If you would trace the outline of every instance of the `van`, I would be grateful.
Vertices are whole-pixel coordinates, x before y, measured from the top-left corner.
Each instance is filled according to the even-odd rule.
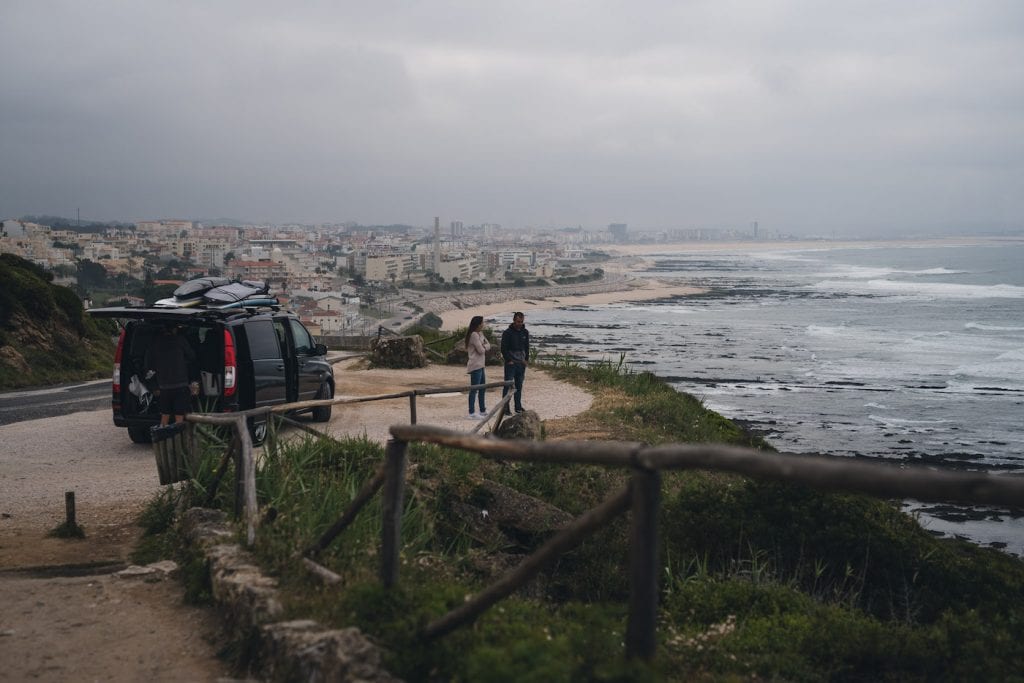
[[[200,394],[192,399],[192,411],[228,413],[307,400],[333,398],[335,389],[333,368],[326,358],[327,348],[316,341],[293,312],[280,310],[276,305],[225,309],[190,307],[168,308],[113,307],[87,310],[92,317],[117,319],[123,322],[114,357],[112,384],[113,424],[127,429],[130,439],[136,443],[150,442],[150,427],[158,424],[160,417],[155,396],[156,387],[146,375],[145,354],[154,337],[169,325],[176,326],[195,353],[196,365],[194,375],[201,378]],[[267,417],[250,419],[249,426],[254,444],[262,444],[267,434]],[[310,410],[314,421],[325,422],[330,419],[331,405]]]

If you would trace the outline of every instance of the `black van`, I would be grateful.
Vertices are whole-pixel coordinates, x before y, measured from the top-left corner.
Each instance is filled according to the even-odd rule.
[[[193,410],[204,412],[235,412],[252,408],[307,400],[333,398],[335,387],[333,369],[326,359],[327,347],[316,342],[294,313],[273,306],[236,308],[225,310],[195,307],[161,308],[110,307],[86,311],[94,317],[124,320],[114,359],[112,399],[114,425],[127,428],[132,442],[141,443],[150,441],[150,427],[159,423],[159,414],[153,392],[146,377],[145,353],[153,338],[167,325],[176,325],[194,350],[198,367],[195,375],[201,377],[199,396],[193,399]],[[266,439],[267,421],[249,421],[254,443],[259,444]],[[330,420],[331,406],[311,409],[313,420],[323,422]]]

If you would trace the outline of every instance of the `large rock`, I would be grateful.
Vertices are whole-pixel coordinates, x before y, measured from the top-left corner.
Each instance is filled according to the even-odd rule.
[[[397,369],[409,369],[426,367],[428,363],[421,336],[417,335],[392,338],[378,338],[371,343],[371,352],[369,356],[370,366]]]
[[[546,502],[493,481],[483,480],[474,490],[468,503],[474,507],[478,513],[473,515],[477,528],[484,530],[499,530],[507,537],[521,544],[524,549],[528,549],[572,521],[572,516],[560,509]]]
[[[316,622],[308,620],[295,620],[263,626],[263,648],[259,654],[263,664],[262,671],[269,680],[321,682],[400,683],[400,680],[383,669],[381,663],[381,651],[356,628],[336,629],[325,629]]]
[[[524,412],[505,417],[497,430],[493,432],[494,436],[505,439],[528,439],[537,440],[541,434],[541,421],[536,411],[528,410]]]
[[[450,365],[465,365],[468,361],[468,355],[464,341],[458,341],[455,345],[448,353],[446,357],[446,363]],[[503,362],[500,351],[497,343],[492,343],[490,350],[485,355],[485,364],[489,366],[501,366]]]

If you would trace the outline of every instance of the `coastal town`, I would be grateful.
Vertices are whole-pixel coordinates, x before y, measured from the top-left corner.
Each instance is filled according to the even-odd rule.
[[[143,306],[168,295],[185,280],[208,275],[265,282],[283,305],[293,308],[313,334],[331,336],[365,336],[382,326],[396,331],[426,314],[451,311],[453,294],[474,306],[557,290],[560,295],[582,295],[626,289],[636,284],[606,269],[611,249],[630,242],[698,241],[757,238],[756,223],[751,232],[698,230],[651,233],[629,233],[627,224],[611,224],[599,232],[579,228],[509,231],[496,224],[467,225],[455,220],[442,227],[439,217],[428,226],[363,226],[352,223],[321,225],[208,225],[192,220],[149,220],[130,224],[50,225],[25,219],[5,219],[0,230],[0,253],[13,253],[53,272],[55,283],[75,288],[87,307],[113,305]]]

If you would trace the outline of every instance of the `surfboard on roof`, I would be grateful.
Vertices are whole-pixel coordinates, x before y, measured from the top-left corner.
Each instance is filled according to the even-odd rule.
[[[202,306],[219,307],[232,307],[244,305],[272,305],[277,303],[276,298],[270,296],[267,283],[260,281],[234,281],[221,277],[209,276],[186,281],[174,291],[174,296],[156,301],[153,306],[160,308],[182,308]]]
[[[244,280],[240,282],[234,282],[213,288],[203,294],[204,303],[215,306],[239,302],[251,298],[268,296],[269,287],[265,282]]]

